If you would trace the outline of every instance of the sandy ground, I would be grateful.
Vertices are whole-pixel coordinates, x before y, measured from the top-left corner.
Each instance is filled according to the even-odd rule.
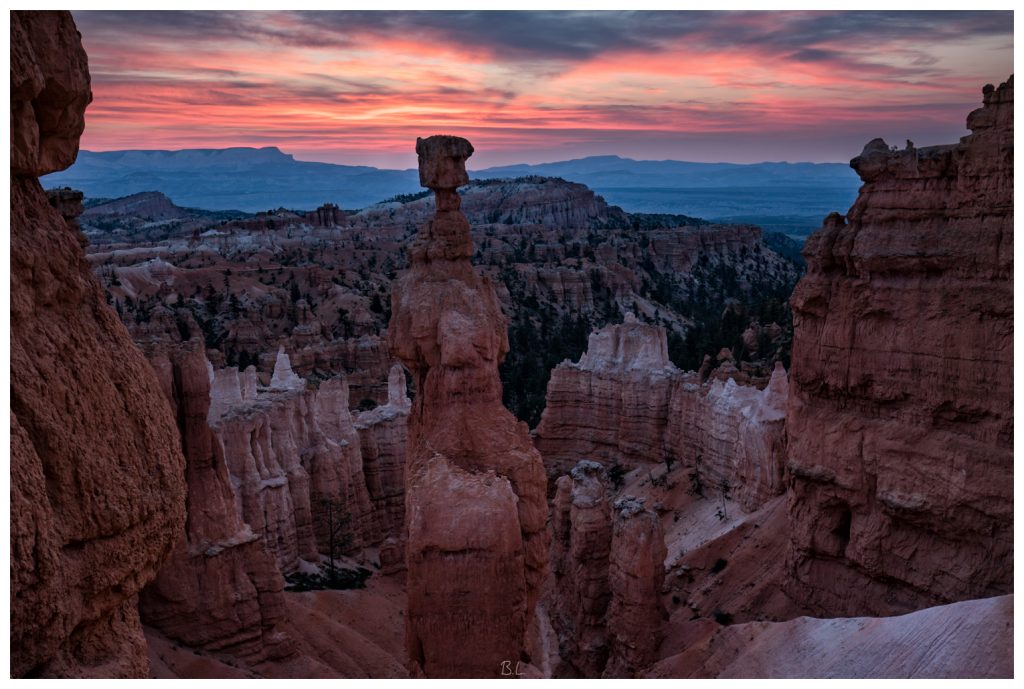
[[[236,678],[259,677],[282,678],[403,678],[408,676],[405,666],[404,637],[405,592],[402,574],[386,576],[375,574],[367,582],[367,588],[339,591],[285,592],[288,618],[282,629],[294,640],[297,653],[289,659],[248,666],[233,658],[190,649],[166,638],[154,629],[146,628],[152,676],[158,678]]]

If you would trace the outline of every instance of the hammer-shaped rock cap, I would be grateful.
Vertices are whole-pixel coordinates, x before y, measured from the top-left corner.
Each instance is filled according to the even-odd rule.
[[[473,154],[474,150],[470,142],[460,137],[444,135],[435,135],[425,139],[417,138],[416,149],[418,156],[420,185],[435,190],[442,189],[453,190],[470,182],[465,167],[465,160]]]

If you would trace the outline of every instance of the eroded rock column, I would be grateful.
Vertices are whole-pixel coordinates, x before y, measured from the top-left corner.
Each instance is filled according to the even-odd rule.
[[[461,212],[457,187],[469,182],[464,163],[474,150],[467,140],[446,135],[416,140],[421,184],[435,191],[437,213],[419,232],[409,251],[410,268],[394,285],[389,347],[414,376],[417,392],[410,417],[406,486],[408,597],[406,637],[412,672],[432,677],[501,677],[503,669],[527,660],[525,638],[547,567],[545,476],[541,458],[531,444],[526,425],[517,421],[502,405],[498,366],[508,350],[507,327],[491,282],[476,273],[469,260],[473,252],[469,222]]]

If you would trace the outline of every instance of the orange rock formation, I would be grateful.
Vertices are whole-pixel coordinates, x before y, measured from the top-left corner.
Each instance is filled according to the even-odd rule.
[[[419,232],[409,251],[410,269],[398,279],[393,292],[389,341],[391,350],[411,372],[418,388],[409,423],[409,452],[406,467],[406,495],[408,611],[406,641],[413,672],[434,677],[499,677],[504,664],[525,661],[526,634],[547,569],[545,476],[541,458],[532,445],[526,428],[502,406],[498,366],[508,349],[506,324],[491,281],[476,274],[470,262],[473,249],[469,223],[461,212],[457,187],[469,182],[463,162],[474,152],[468,141],[456,137],[436,136],[417,141],[421,184],[435,191],[437,213]]]
[[[808,272],[792,296],[795,329],[787,423],[792,491],[791,500],[793,592],[823,615],[894,614],[941,603],[1006,593],[1012,591],[1013,141],[1013,77],[996,89],[985,87],[983,107],[967,116],[972,134],[953,145],[895,151],[876,138],[850,163],[865,182],[846,218],[834,213],[807,243]]]
[[[182,454],[173,416],[150,367],[105,299],[79,244],[78,234],[50,204],[36,177],[71,165],[77,154],[85,107],[92,100],[87,62],[73,19],[69,12],[11,12],[11,535],[11,672],[13,676],[114,677],[147,676],[149,665],[137,607],[138,592],[157,574],[183,524],[185,488]]]

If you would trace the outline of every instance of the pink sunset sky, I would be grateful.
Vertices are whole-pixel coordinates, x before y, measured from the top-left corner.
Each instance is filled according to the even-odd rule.
[[[443,132],[468,137],[478,149],[470,167],[554,161],[606,153],[641,159],[747,162],[770,160],[846,162],[875,136],[902,145],[908,137],[918,146],[952,142],[964,134],[965,114],[980,105],[982,85],[1005,80],[1013,70],[1013,13],[1009,12],[159,12],[75,11],[89,59],[95,100],[87,111],[82,147],[89,150],[209,148],[274,145],[302,160],[407,168],[416,166],[412,143],[417,137]]]

